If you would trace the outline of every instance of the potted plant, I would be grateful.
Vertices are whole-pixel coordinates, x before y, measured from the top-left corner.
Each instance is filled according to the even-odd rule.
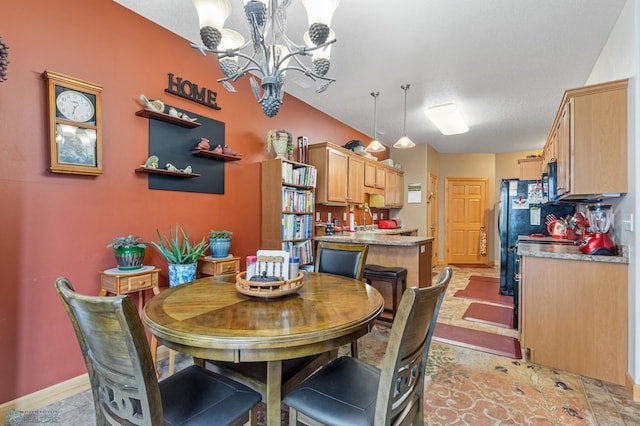
[[[174,232],[171,227],[168,236],[162,236],[157,229],[158,241],[150,243],[164,256],[168,263],[169,279],[169,286],[173,287],[195,279],[197,268],[197,261],[209,246],[204,236],[199,243],[190,243],[189,236],[177,223]]]
[[[132,235],[125,236],[120,236],[113,238],[113,241],[107,245],[107,248],[114,248],[115,258],[118,265],[118,269],[125,271],[136,270],[141,268],[145,252],[146,244],[141,242],[142,238]]]
[[[267,151],[271,153],[272,147],[277,159],[286,159],[285,155],[286,155],[290,145],[293,150],[292,134],[285,130],[269,130],[267,136]]]
[[[217,231],[212,229],[209,234],[209,244],[211,249],[211,253],[213,258],[224,258],[228,257],[232,236],[232,232],[227,230]]]

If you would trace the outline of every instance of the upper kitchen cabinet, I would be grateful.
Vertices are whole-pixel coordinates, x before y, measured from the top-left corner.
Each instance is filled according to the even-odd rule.
[[[374,161],[366,160],[364,164],[364,180],[365,192],[371,194],[383,194],[385,186],[385,168],[379,165]]]
[[[519,168],[519,180],[540,180],[542,176],[542,157],[536,157],[523,159],[518,160]]]
[[[385,170],[385,178],[384,203],[387,208],[403,208],[403,171],[390,168]]]
[[[362,204],[364,200],[364,159],[356,158],[350,151],[329,143],[325,142],[318,144],[309,145],[309,164],[315,166],[317,170],[316,203],[330,205]]]
[[[566,91],[552,126],[543,154],[547,152],[547,162],[555,155],[557,163],[557,194],[559,199],[586,198],[595,198],[612,194],[624,193],[628,192],[627,159],[627,88],[628,80],[624,79],[570,90]]]

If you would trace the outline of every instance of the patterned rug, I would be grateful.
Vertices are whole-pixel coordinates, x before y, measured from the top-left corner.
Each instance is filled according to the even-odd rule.
[[[558,371],[525,362],[440,343],[432,342],[426,374],[424,411],[425,425],[538,425],[542,424],[563,425],[597,425],[588,403],[580,376],[562,371]],[[389,327],[376,326],[373,332],[361,339],[361,359],[380,367],[389,332]]]

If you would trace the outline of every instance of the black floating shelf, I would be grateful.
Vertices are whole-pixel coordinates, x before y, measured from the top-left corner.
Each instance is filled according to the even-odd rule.
[[[145,118],[153,119],[169,123],[188,128],[193,128],[198,127],[202,124],[188,120],[185,120],[168,114],[156,112],[146,109],[142,110],[138,111],[134,114],[136,115]]]
[[[242,159],[242,157],[237,155],[231,155],[214,153],[213,151],[209,151],[200,149],[196,149],[192,151],[193,155],[218,159],[224,161],[237,161]]]
[[[138,173],[154,174],[167,175],[179,177],[188,178],[200,177],[201,175],[197,173],[191,173],[177,172],[171,171],[164,169],[156,169],[144,167],[135,168],[135,172]]]

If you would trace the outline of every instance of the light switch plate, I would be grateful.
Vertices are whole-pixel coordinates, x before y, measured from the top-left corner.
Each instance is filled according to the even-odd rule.
[[[319,222],[320,220],[320,212],[316,212],[316,221]]]
[[[634,214],[630,213],[623,218],[622,223],[623,230],[631,232],[633,232],[633,215]]]

